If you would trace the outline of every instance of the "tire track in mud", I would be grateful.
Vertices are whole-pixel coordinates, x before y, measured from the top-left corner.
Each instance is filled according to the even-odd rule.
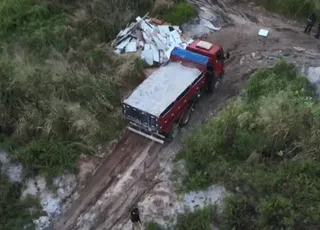
[[[145,149],[140,154],[140,155],[129,168],[123,178],[127,178],[123,184],[120,180],[108,189],[111,193],[104,203],[101,211],[95,221],[95,226],[102,226],[101,229],[112,229],[120,221],[128,218],[128,211],[131,206],[135,204],[159,182],[155,177],[158,172],[160,155],[158,155],[165,146],[154,142],[149,141],[149,143]],[[92,230],[98,228],[91,227]]]
[[[80,215],[85,212],[88,207],[92,206],[105,190],[117,179],[118,174],[123,172],[132,162],[132,160],[149,141],[140,136],[127,132],[121,140],[116,146],[112,153],[105,157],[102,161],[98,169],[83,188],[80,189],[79,194],[79,198],[73,202],[66,212],[62,214],[64,216],[53,227],[53,229],[60,230],[67,230],[75,228],[75,223]]]

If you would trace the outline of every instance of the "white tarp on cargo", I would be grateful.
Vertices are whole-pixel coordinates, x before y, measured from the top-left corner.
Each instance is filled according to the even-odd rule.
[[[158,117],[169,105],[177,99],[177,97],[202,73],[196,68],[186,67],[179,63],[169,63],[169,64],[160,68],[154,72],[136,88],[130,96],[124,100],[124,103],[145,112]]]

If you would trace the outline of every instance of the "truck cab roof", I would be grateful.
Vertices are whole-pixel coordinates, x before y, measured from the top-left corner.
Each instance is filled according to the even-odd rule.
[[[124,100],[124,103],[130,106],[155,116],[159,117],[164,110],[173,102],[176,100],[183,91],[195,81],[205,68],[209,60],[209,58],[202,55],[178,48],[175,48],[172,52],[172,56],[180,60],[169,62],[168,64],[161,67],[153,73],[146,79],[133,91],[131,95]]]
[[[187,50],[189,50],[196,53],[201,54],[205,56],[210,57],[214,56],[223,48],[220,46],[215,44],[200,40],[194,40],[192,43],[187,46]]]

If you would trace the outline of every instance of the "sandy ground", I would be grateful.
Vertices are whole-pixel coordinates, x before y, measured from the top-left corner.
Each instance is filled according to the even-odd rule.
[[[205,40],[221,44],[225,50],[230,52],[231,56],[227,63],[225,78],[219,92],[203,98],[193,114],[190,125],[180,131],[179,135],[172,143],[165,145],[158,144],[131,133],[126,132],[123,138],[111,153],[106,155],[100,162],[100,166],[92,176],[88,178],[86,184],[77,189],[77,199],[71,200],[71,204],[66,209],[59,219],[55,222],[54,229],[61,230],[73,229],[86,230],[92,229],[117,230],[131,229],[128,209],[136,203],[140,206],[142,221],[154,221],[165,226],[175,221],[176,214],[183,211],[183,205],[192,203],[202,206],[194,200],[209,197],[211,202],[221,199],[225,193],[224,189],[214,185],[207,191],[201,191],[195,194],[180,197],[174,191],[171,179],[172,169],[172,160],[181,148],[181,141],[183,136],[192,132],[195,127],[204,122],[210,116],[214,114],[227,99],[237,94],[244,84],[257,69],[273,65],[279,57],[296,63],[303,73],[314,72],[316,67],[320,66],[319,51],[319,41],[310,36],[303,34],[303,28],[296,25],[293,22],[268,13],[262,9],[246,2],[236,4],[229,0],[194,0],[193,3],[200,7],[205,7],[214,22],[224,27],[218,32],[214,32],[202,38]],[[261,27],[270,30],[267,38],[259,37],[258,32]]]

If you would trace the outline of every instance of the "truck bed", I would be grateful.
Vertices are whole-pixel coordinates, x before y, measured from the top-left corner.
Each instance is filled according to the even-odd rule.
[[[201,73],[200,69],[189,67],[183,66],[181,63],[172,62],[167,65],[161,67],[153,73],[137,87],[129,97],[124,100],[124,103],[128,105],[150,114],[159,117],[162,112],[173,102],[177,99],[177,98]]]

